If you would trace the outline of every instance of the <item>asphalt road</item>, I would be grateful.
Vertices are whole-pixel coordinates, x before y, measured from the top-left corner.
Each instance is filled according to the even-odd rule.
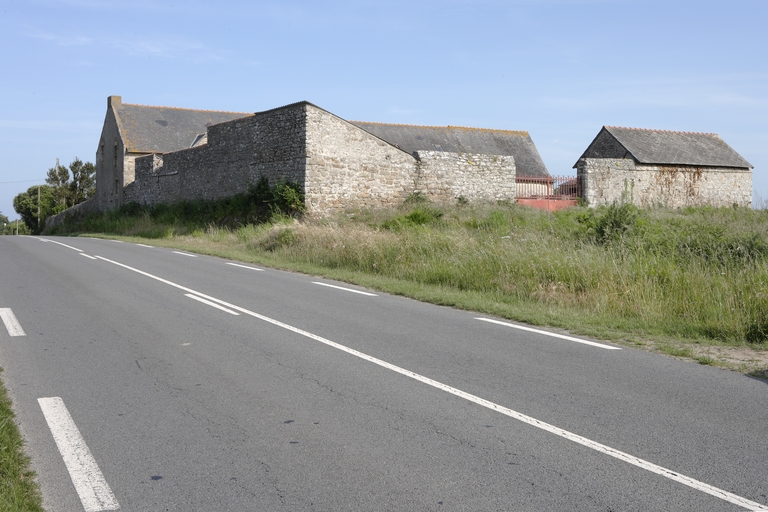
[[[595,510],[690,511],[768,510],[768,388],[766,381],[607,343],[591,344],[487,321],[488,316],[431,305],[313,277],[134,244],[79,238],[0,236],[0,364],[49,511],[108,510],[144,511],[371,510]]]

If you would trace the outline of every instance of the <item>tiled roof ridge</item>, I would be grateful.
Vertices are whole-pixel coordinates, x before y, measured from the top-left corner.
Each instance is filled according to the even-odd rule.
[[[651,129],[617,126],[604,126],[608,129],[613,128],[617,128],[626,130],[643,131],[652,132],[667,133],[682,134],[701,135],[714,136],[719,138],[719,135],[715,133],[703,132],[692,132],[672,130]]]
[[[507,133],[522,136],[529,136],[528,131],[516,130],[509,130],[486,128],[469,127],[446,125],[448,126],[426,125],[420,125],[396,123],[390,123],[374,122],[354,120],[348,121],[353,124],[357,123],[374,125],[389,126],[397,126],[419,128],[444,128],[464,130],[485,131],[490,132]]]
[[[244,116],[253,115],[253,113],[249,112],[222,111],[217,110],[184,108],[180,107],[160,106],[137,104],[121,103],[121,106],[128,106],[146,108],[166,109],[173,110],[191,111],[198,112],[222,113],[227,114],[243,114]]]

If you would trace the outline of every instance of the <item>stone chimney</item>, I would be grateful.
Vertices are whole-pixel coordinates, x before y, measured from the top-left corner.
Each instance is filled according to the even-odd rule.
[[[108,108],[120,106],[121,104],[121,96],[117,96],[113,95],[108,97]]]

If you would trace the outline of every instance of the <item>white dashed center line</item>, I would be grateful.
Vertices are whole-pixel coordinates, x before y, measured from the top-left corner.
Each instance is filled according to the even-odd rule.
[[[227,265],[248,269],[258,271],[264,271],[264,269],[252,267],[244,265],[233,263],[227,263]]]
[[[361,291],[343,287],[320,282],[312,282],[312,284],[320,285],[345,291],[359,294],[367,296],[378,296],[375,294]]]
[[[218,309],[226,312],[233,315],[239,316],[239,313],[223,307],[218,304],[214,303],[196,295],[190,294],[185,294],[185,296]]]
[[[569,336],[550,332],[533,328],[496,320],[485,318],[476,318],[476,320],[492,323],[521,330],[537,333],[552,337],[563,339],[574,342],[609,350],[620,350],[622,348],[598,343]]]

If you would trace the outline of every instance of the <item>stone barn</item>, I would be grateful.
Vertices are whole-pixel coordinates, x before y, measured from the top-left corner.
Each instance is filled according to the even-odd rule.
[[[176,146],[152,144],[151,131],[166,127],[142,110],[142,127],[138,122],[129,126],[141,134],[142,144],[134,144],[130,133],[122,132],[124,145],[129,149],[120,175],[119,158],[112,165],[97,165],[97,178],[115,185],[103,192],[103,209],[132,201],[144,204],[202,198],[218,199],[242,192],[265,176],[271,184],[281,180],[298,183],[303,188],[308,212],[320,214],[336,210],[401,204],[409,195],[418,192],[437,202],[515,199],[515,177],[519,165],[528,172],[546,176],[546,168],[527,132],[457,127],[431,127],[358,122],[349,122],[311,103],[305,101],[253,114],[222,113],[153,107],[168,118],[170,111],[179,116],[172,121],[178,126],[190,127],[174,140]],[[107,122],[113,110],[118,116],[131,108],[122,103],[119,108],[109,107]],[[182,124],[181,115],[188,115],[196,121]],[[114,143],[119,155],[121,141]],[[102,140],[112,140],[103,134]]]
[[[303,188],[307,212],[320,214],[353,208],[398,205],[416,191],[437,202],[516,200],[516,173],[548,179],[546,168],[528,132],[447,126],[443,127],[400,125],[347,121],[306,101],[256,113],[238,113],[125,104],[119,96],[110,96],[96,156],[96,196],[47,220],[48,227],[69,216],[114,209],[128,202],[151,204],[184,200],[226,198],[245,191],[265,177],[272,185],[279,181],[296,182]]]
[[[653,206],[681,207],[707,205],[718,207],[735,205],[750,207],[752,199],[752,166],[716,134],[667,131],[604,126],[575,165],[583,196],[590,206],[606,205],[618,201],[627,201],[642,207]]]

